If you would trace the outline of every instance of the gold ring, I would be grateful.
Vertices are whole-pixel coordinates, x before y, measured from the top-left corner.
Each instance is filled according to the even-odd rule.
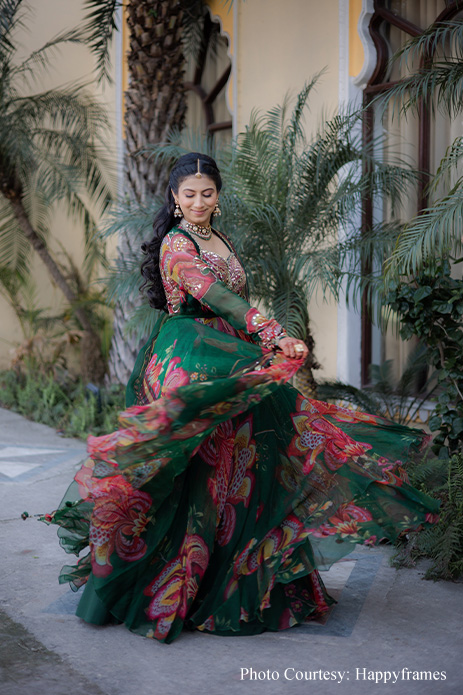
[[[294,348],[295,352],[300,353],[302,353],[304,350],[301,344],[296,344]]]

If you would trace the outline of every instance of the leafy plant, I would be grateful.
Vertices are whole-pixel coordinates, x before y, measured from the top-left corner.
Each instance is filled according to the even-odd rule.
[[[143,205],[162,194],[168,182],[169,168],[156,165],[141,152],[148,143],[163,142],[171,128],[183,128],[187,109],[187,89],[185,83],[186,57],[189,51],[201,56],[201,65],[206,56],[206,37],[213,38],[217,36],[217,25],[212,22],[204,0],[183,0],[179,2],[167,2],[163,0],[125,0],[124,4],[124,19],[128,34],[129,50],[127,54],[127,63],[129,87],[124,96],[125,143],[124,192],[133,203]],[[136,298],[125,296],[114,304],[114,328],[108,366],[111,379],[123,383],[127,381],[140,346],[136,333],[126,334],[125,325],[133,314],[140,315],[138,292]],[[117,27],[116,12],[123,3],[116,0],[85,0],[86,15],[83,28],[90,47],[97,59],[97,79],[108,77],[109,59],[109,43]],[[117,242],[117,254],[121,265],[128,259],[133,264],[139,264],[139,246],[133,246],[132,237],[121,227]],[[142,309],[145,319],[148,312]]]
[[[410,40],[392,59],[410,65],[419,61],[421,67],[399,82],[378,99],[384,109],[388,105],[404,115],[417,110],[421,102],[433,111],[437,109],[453,118],[462,113],[463,103],[463,19],[457,18],[450,21],[436,23],[421,35]],[[428,187],[428,193],[434,196],[432,204],[406,224],[387,263],[387,282],[393,282],[401,274],[415,274],[421,272],[428,262],[432,262],[435,257],[458,251],[461,247],[463,211],[463,178],[461,174],[463,151],[463,138],[458,135],[448,149]]]
[[[79,437],[85,440],[90,433],[97,436],[113,430],[117,427],[117,415],[124,407],[124,389],[119,386],[112,386],[107,389],[101,389],[97,395],[93,394],[81,379],[72,380],[68,377],[59,379],[52,373],[35,372],[32,365],[28,370],[18,371],[13,369],[0,372],[0,406],[13,410],[32,420],[43,423],[60,431],[64,436]]]
[[[401,321],[400,334],[405,340],[415,335],[426,345],[429,364],[435,367],[439,393],[437,406],[429,423],[430,430],[438,432],[433,442],[436,451],[443,447],[447,447],[451,453],[461,450],[463,443],[463,372],[461,359],[463,352],[463,281],[450,276],[450,262],[444,261],[431,267],[415,281],[399,283],[389,293],[386,299],[389,306],[398,313]]]
[[[69,215],[80,221],[84,230],[86,262],[88,272],[104,257],[101,245],[95,238],[95,211],[104,211],[111,198],[107,163],[103,154],[107,119],[103,109],[85,91],[82,86],[71,86],[39,92],[34,91],[36,83],[49,66],[52,56],[64,43],[83,43],[83,36],[77,32],[69,32],[56,37],[23,59],[18,47],[17,30],[25,30],[25,22],[29,9],[26,0],[0,0],[0,233],[0,282],[8,293],[13,279],[24,281],[30,276],[30,264],[32,252],[37,254],[45,266],[51,279],[64,295],[71,310],[91,349],[83,366],[88,375],[100,380],[104,372],[104,363],[101,352],[100,338],[94,324],[94,317],[85,303],[72,268],[52,252],[47,242],[52,218],[58,206],[64,206]]]
[[[433,374],[417,392],[417,386],[427,368],[427,350],[422,346],[418,346],[409,356],[406,367],[399,380],[395,381],[392,375],[393,361],[389,360],[379,365],[370,365],[370,384],[362,389],[358,389],[351,385],[335,380],[321,382],[318,386],[317,394],[320,399],[328,401],[344,401],[366,412],[393,419],[402,424],[406,424],[413,420],[425,401],[434,393],[437,385]]]
[[[434,459],[413,464],[407,469],[411,484],[426,493],[441,498],[441,508],[438,522],[426,529],[409,533],[407,539],[403,539],[399,544],[397,553],[392,562],[397,566],[414,566],[419,559],[427,558],[432,561],[423,578],[436,580],[441,579],[454,580],[463,575],[463,453],[459,452],[448,459]]]

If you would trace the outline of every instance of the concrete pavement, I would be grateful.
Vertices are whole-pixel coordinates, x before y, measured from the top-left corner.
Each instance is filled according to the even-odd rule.
[[[28,421],[16,414],[0,409],[0,695],[24,695],[32,689],[52,695],[158,695],[173,695],[183,690],[190,694],[263,695],[315,693],[319,695],[377,693],[401,695],[454,695],[463,691],[463,584],[422,581],[423,568],[397,571],[389,566],[390,548],[369,549],[362,547],[323,576],[328,588],[339,600],[325,624],[313,623],[279,633],[267,633],[254,637],[223,637],[185,632],[173,645],[166,645],[132,634],[122,626],[94,627],[81,622],[73,613],[79,596],[57,583],[58,569],[70,559],[59,547],[54,529],[32,519],[20,520],[23,510],[32,515],[55,509],[86,451],[84,442],[61,438],[50,428]]]

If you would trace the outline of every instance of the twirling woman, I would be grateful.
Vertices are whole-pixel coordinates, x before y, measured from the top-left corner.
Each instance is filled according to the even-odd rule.
[[[357,542],[372,545],[433,521],[439,504],[409,485],[401,463],[424,444],[426,434],[381,418],[306,398],[286,383],[307,357],[306,344],[287,335],[281,326],[248,303],[245,271],[229,238],[210,226],[214,215],[219,214],[220,173],[213,159],[195,152],[180,158],[172,169],[164,205],[154,221],[154,237],[142,247],[145,254],[142,270],[150,305],[165,312],[140,354],[127,389],[127,410],[120,415],[120,429],[105,436],[88,438],[89,456],[76,476],[59,509],[47,519],[60,525],[59,534],[66,551],[79,553],[89,544],[90,551],[73,567],[64,567],[59,581],[70,581],[77,587],[86,584],[76,613],[87,621],[100,624],[110,621],[124,622],[132,631],[170,643],[185,627],[225,635],[251,635],[267,630],[281,630],[319,616],[333,603],[318,574],[351,551]]]

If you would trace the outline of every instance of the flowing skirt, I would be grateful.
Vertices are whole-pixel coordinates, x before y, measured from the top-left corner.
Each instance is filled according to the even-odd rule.
[[[287,383],[301,364],[246,341],[220,319],[204,323],[183,315],[168,318],[142,351],[132,384],[136,388],[138,402],[120,415],[120,429],[108,435],[88,438],[88,457],[75,477],[59,509],[45,519],[59,525],[60,542],[66,551],[78,554],[89,548],[74,567],[64,566],[60,579],[78,587],[87,582],[77,613],[89,622],[123,621],[132,631],[170,643],[184,627],[222,634],[251,635],[267,630],[281,630],[321,615],[332,604],[318,573],[352,551],[356,543],[374,545],[384,539],[395,540],[400,533],[435,521],[439,503],[409,486],[404,468],[409,457],[426,443],[425,433],[383,419],[304,397]]]

